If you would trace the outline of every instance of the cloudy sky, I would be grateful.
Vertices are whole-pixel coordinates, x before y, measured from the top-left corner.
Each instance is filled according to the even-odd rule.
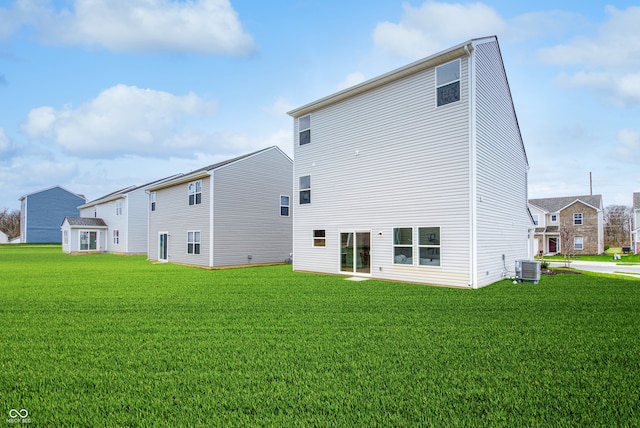
[[[57,185],[94,199],[117,189],[196,169],[214,162],[276,144],[292,156],[292,121],[287,111],[472,38],[497,34],[531,168],[529,176],[530,198],[589,194],[591,172],[594,194],[603,194],[604,204],[631,205],[632,192],[640,192],[640,8],[635,1],[502,1],[467,2],[371,0],[365,1],[305,0],[275,0],[261,3],[254,0],[7,0],[0,2],[0,208],[18,209],[20,196]]]

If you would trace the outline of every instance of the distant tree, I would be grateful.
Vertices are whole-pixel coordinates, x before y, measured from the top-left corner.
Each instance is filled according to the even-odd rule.
[[[559,233],[560,242],[560,246],[562,251],[565,267],[570,268],[570,264],[571,250],[573,248],[575,231],[573,226],[566,223],[561,226]]]
[[[20,236],[20,211],[16,210],[10,211],[6,208],[0,211],[0,230],[6,234],[10,240]]]
[[[625,245],[630,245],[630,237],[629,233],[631,224],[632,208],[624,205],[610,205],[604,208],[604,233],[605,245],[609,247],[621,247]]]

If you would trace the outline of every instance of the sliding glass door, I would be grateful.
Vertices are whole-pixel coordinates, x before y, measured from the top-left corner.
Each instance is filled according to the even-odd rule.
[[[371,233],[368,231],[354,231],[352,232],[341,232],[340,264],[340,268],[341,272],[370,274],[370,249]]]

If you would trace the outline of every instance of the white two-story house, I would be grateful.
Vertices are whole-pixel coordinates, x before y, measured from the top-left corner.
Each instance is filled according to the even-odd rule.
[[[240,266],[290,261],[292,250],[292,160],[277,147],[268,148],[201,168],[148,188],[149,220],[149,243],[148,258],[155,261],[170,262],[211,268],[225,266]]]
[[[471,40],[388,73],[290,111],[294,125],[294,270],[474,288],[482,287],[513,274],[515,261],[533,257],[532,240],[533,224],[527,208],[527,172],[529,167],[497,39],[488,37]]]

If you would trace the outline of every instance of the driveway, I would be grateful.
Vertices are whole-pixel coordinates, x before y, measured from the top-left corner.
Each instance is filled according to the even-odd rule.
[[[635,277],[640,278],[640,264],[630,264],[610,262],[600,262],[588,261],[572,260],[570,265],[572,269],[580,270],[603,273],[618,274],[623,274]],[[563,267],[566,265],[562,262],[550,262],[549,265],[553,267]]]

